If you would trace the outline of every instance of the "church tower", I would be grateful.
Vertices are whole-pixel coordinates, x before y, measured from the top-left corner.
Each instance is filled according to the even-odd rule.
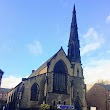
[[[71,66],[73,70],[73,77],[72,88],[74,92],[73,93],[73,100],[72,100],[75,107],[75,109],[80,110],[87,110],[87,106],[85,94],[86,94],[86,86],[84,82],[83,70],[81,62],[80,51],[80,45],[78,35],[78,29],[77,25],[76,12],[75,6],[74,4],[73,10],[72,21],[71,23],[70,36],[68,44],[68,52],[67,56],[72,66]]]
[[[75,6],[74,4],[73,12],[72,21],[71,25],[70,36],[68,44],[68,58],[70,61],[71,62],[76,62],[81,63],[80,52],[79,47],[80,49],[80,46],[78,36],[78,30],[77,26],[76,13]]]

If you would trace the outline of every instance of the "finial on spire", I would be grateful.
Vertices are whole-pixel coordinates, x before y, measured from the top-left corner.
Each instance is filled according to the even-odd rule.
[[[74,3],[73,13],[76,13],[75,5]]]
[[[64,49],[62,47],[61,45],[61,49]]]

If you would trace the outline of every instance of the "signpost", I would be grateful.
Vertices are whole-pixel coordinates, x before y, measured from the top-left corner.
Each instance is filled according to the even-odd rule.
[[[66,109],[73,110],[74,108],[74,106],[72,105],[62,105],[58,104],[57,107],[57,109],[61,109],[62,110]]]

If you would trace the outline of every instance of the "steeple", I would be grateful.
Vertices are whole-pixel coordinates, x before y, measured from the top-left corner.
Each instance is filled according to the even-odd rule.
[[[80,52],[80,46],[78,36],[77,20],[76,19],[76,11],[75,6],[74,4],[72,19],[71,27],[70,32],[70,36],[68,44],[68,58],[70,61],[71,62],[77,62],[81,63]]]

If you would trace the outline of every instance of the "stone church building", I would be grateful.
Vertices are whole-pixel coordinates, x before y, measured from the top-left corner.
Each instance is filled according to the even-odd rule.
[[[70,32],[70,36],[68,44],[68,51],[67,56],[62,47],[61,47],[59,51],[53,55],[53,56],[37,69],[32,71],[32,74],[27,78],[22,78],[22,82],[19,84],[8,93],[8,95],[7,106],[12,110],[14,110],[18,108],[23,109],[29,110],[36,109],[42,104],[45,103],[50,105],[51,107],[56,106],[59,104],[64,105],[72,105],[74,106],[76,110],[87,110],[87,105],[85,96],[86,92],[86,86],[84,82],[83,70],[81,62],[80,51],[80,45],[79,43],[77,26],[76,13],[75,7],[74,5],[73,12],[71,26]]]

